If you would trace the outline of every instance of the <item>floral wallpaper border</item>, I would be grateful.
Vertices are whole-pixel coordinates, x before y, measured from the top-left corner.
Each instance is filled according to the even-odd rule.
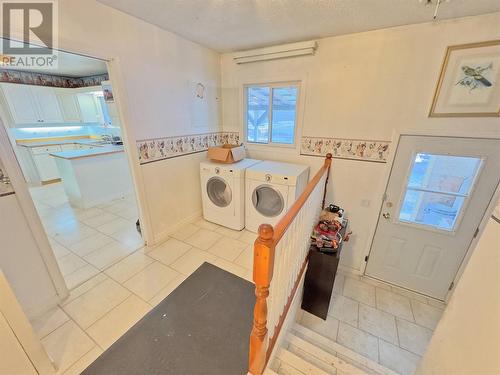
[[[386,141],[347,139],[342,139],[322,137],[317,137],[303,136],[301,140],[300,151],[300,155],[313,156],[319,156],[324,157],[327,153],[331,153],[334,158],[338,158],[359,160],[377,162],[387,162],[390,142]]]
[[[205,151],[210,147],[225,144],[239,144],[239,132],[213,132],[200,134],[171,137],[158,138],[143,140],[138,140],[136,144],[138,151],[140,165],[144,164]]]
[[[0,82],[32,85],[53,87],[70,88],[97,86],[101,85],[102,81],[110,80],[108,74],[95,75],[91,76],[75,78],[76,77],[67,77],[41,73],[37,73],[4,69],[0,69]]]

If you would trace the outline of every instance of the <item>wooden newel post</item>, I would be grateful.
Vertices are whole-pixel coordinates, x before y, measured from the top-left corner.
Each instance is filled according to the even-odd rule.
[[[329,167],[331,164],[333,155],[331,153],[327,153],[326,156],[325,160],[325,164]]]
[[[324,209],[325,205],[326,196],[329,177],[332,160],[333,155],[331,153],[327,153],[326,156],[324,164],[327,168],[327,172],[326,176],[325,185],[322,203],[322,209]]]
[[[254,244],[254,259],[253,278],[255,285],[255,289],[256,301],[254,309],[254,315],[253,326],[250,338],[249,359],[249,372],[254,375],[261,375],[265,369],[266,361],[266,354],[268,341],[267,316],[267,298],[269,295],[269,287],[273,276],[274,260],[274,246],[273,239],[274,231],[272,226],[268,224],[261,224],[258,231],[259,236]]]

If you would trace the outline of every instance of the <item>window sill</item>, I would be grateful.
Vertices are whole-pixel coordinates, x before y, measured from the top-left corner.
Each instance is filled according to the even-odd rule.
[[[279,154],[291,155],[300,154],[299,149],[295,146],[280,146],[272,144],[264,144],[248,143],[244,143],[245,148],[250,151],[261,152],[273,152]]]
[[[297,149],[297,145],[295,144],[290,144],[268,143],[262,143],[248,142],[244,142],[245,147],[254,147],[258,148],[263,147],[273,148],[288,149]]]

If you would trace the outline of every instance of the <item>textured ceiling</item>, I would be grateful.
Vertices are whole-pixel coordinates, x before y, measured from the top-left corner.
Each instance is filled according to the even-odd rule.
[[[22,69],[25,71],[50,74],[71,77],[82,77],[107,73],[107,67],[105,61],[98,59],[68,52],[62,51],[58,51],[57,56],[58,60],[58,64],[57,68]],[[11,42],[12,44],[18,46],[22,44],[19,42]],[[11,68],[5,66],[0,66],[0,68],[7,69]],[[11,69],[15,70],[16,68]]]
[[[45,73],[71,77],[82,77],[107,73],[106,63],[102,60],[66,52],[58,51],[58,65],[57,69],[34,69],[30,71],[36,72]]]
[[[186,38],[221,52],[233,51],[316,38],[432,21],[434,6],[427,6],[419,0],[167,0],[97,0],[100,2],[173,32]],[[500,0],[444,0],[439,11],[439,19],[448,19],[500,11]]]

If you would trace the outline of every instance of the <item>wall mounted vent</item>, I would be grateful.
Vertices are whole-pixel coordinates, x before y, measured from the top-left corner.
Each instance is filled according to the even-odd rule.
[[[238,64],[242,64],[270,60],[301,56],[314,54],[317,48],[317,41],[310,41],[306,42],[293,43],[277,46],[269,47],[246,51],[235,53],[233,59]]]

